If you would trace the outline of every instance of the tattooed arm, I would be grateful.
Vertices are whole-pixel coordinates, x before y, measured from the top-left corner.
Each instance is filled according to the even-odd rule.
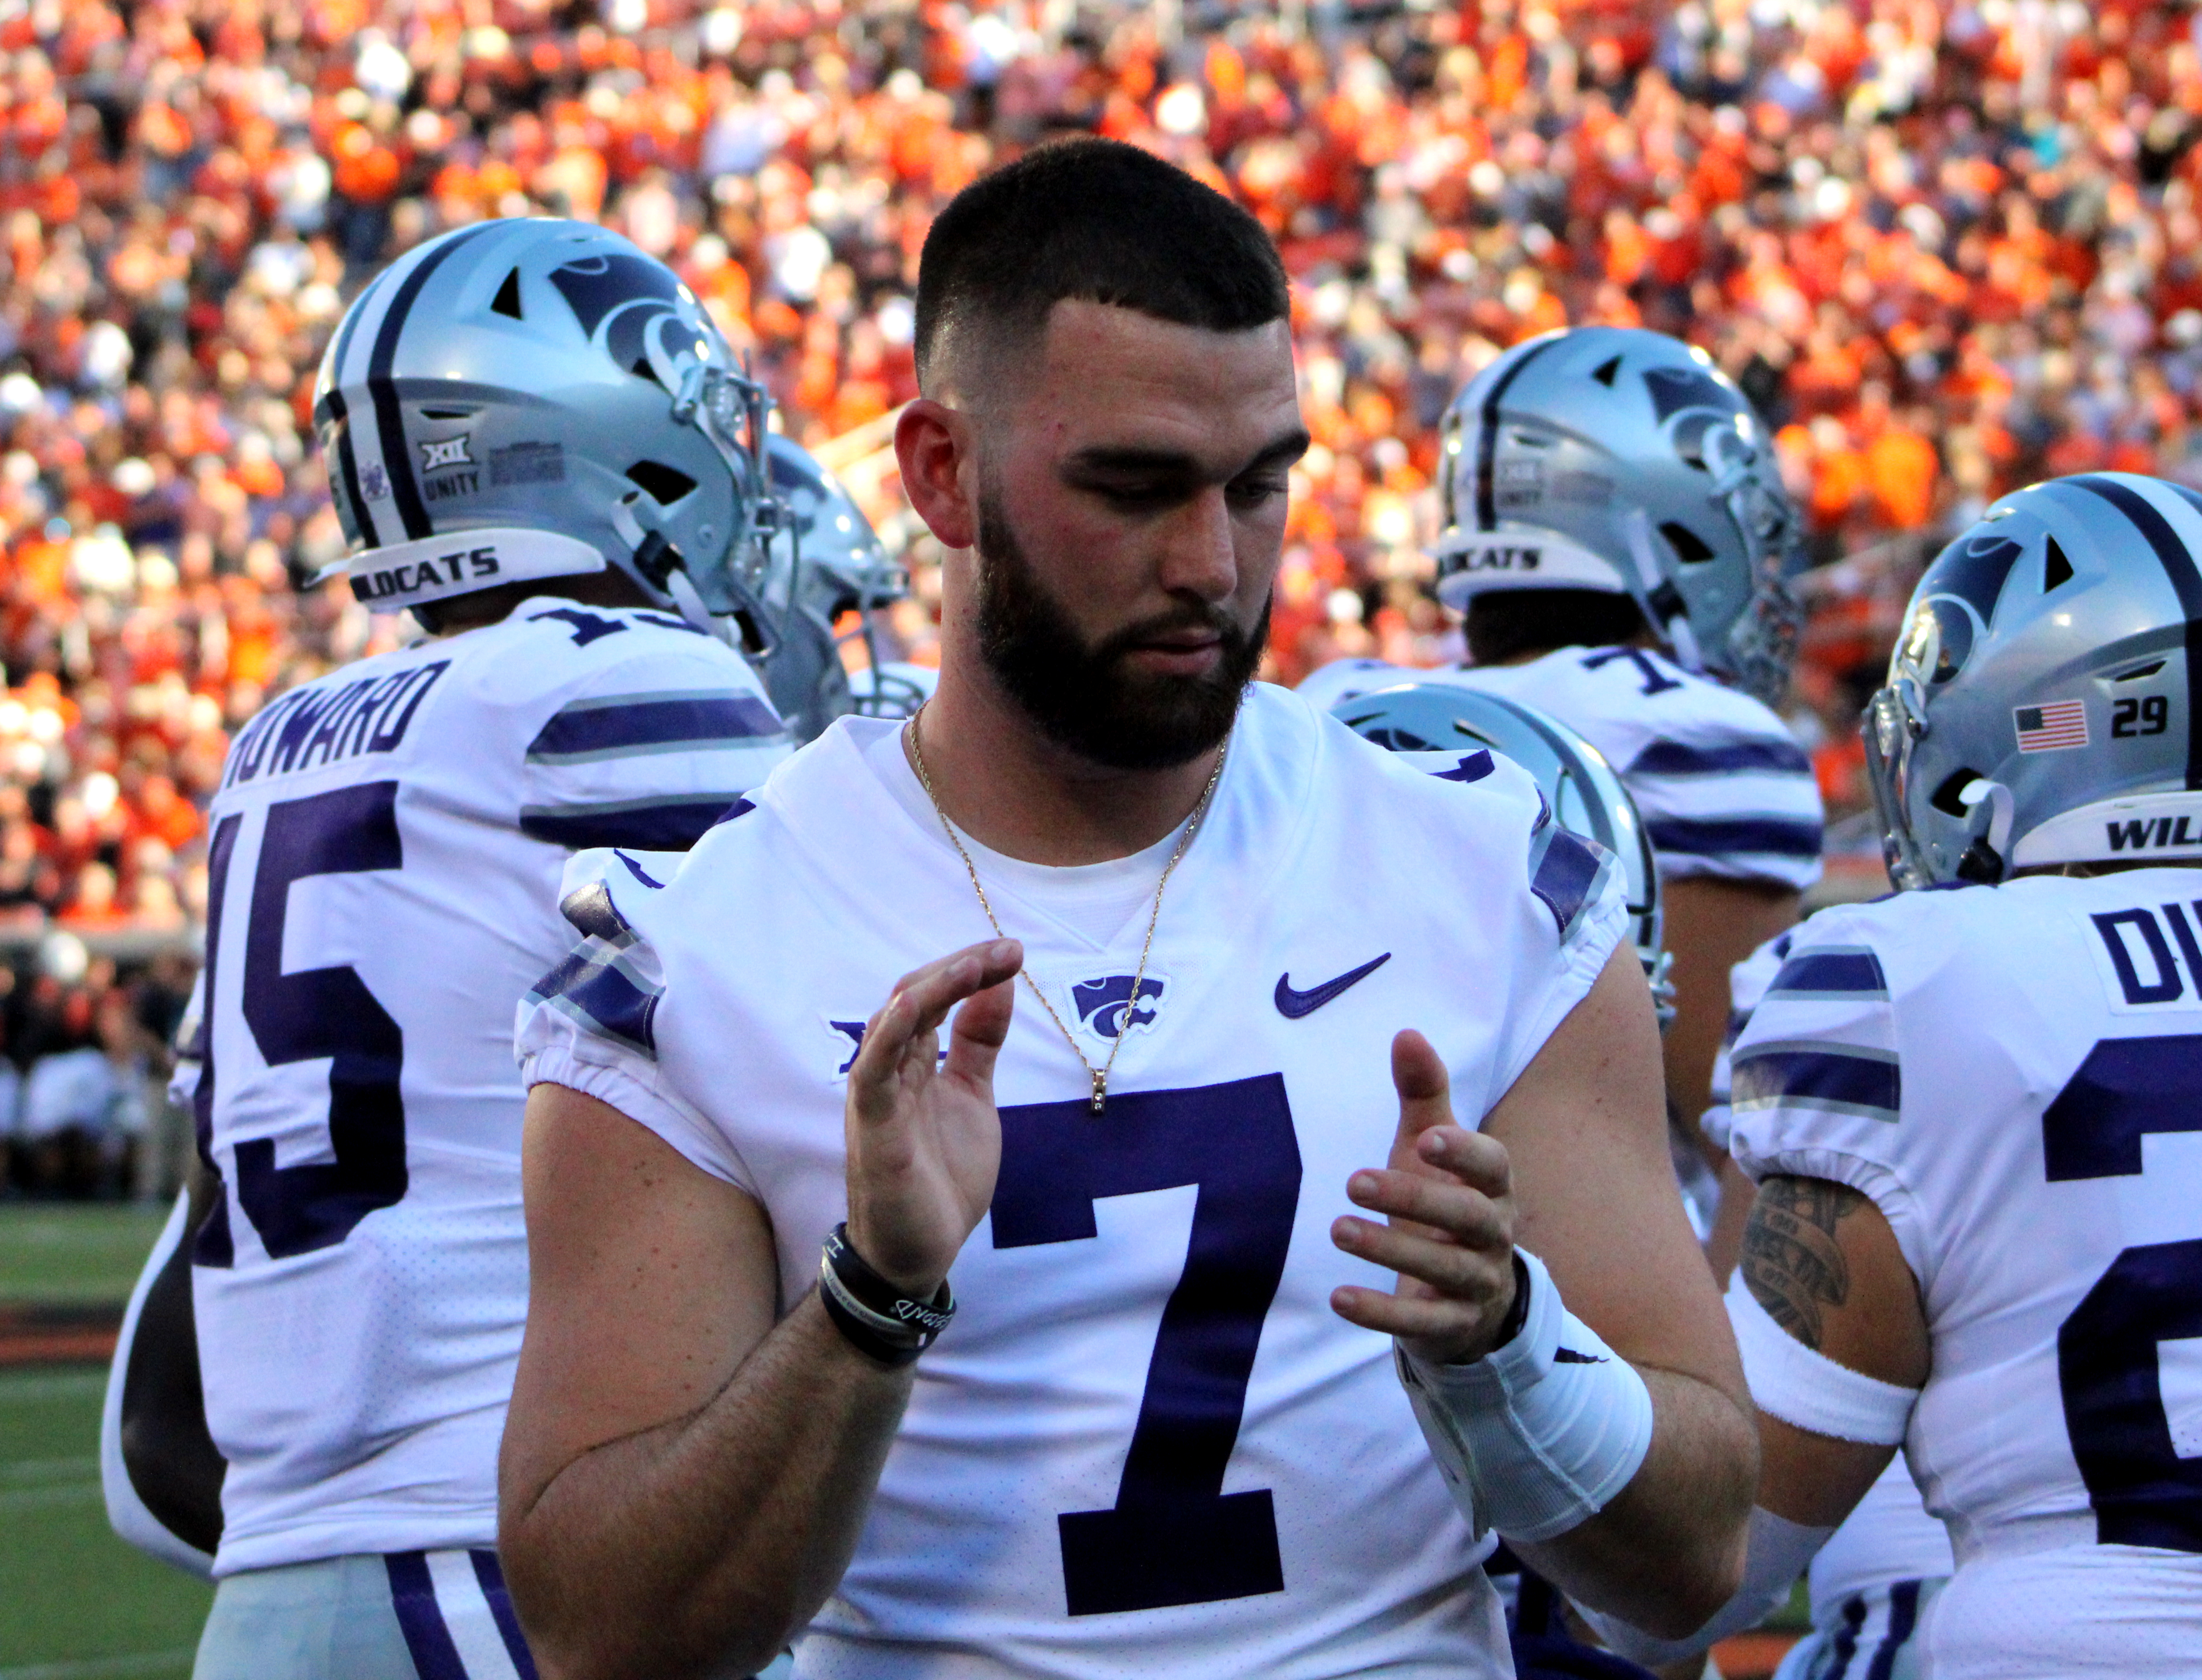
[[[1929,1341],[1926,1315],[1915,1281],[1886,1218],[1868,1198],[1849,1187],[1823,1179],[1776,1175],[1762,1182],[1743,1239],[1740,1270],[1753,1298],[1798,1341],[1852,1370],[1906,1388],[1921,1388],[1928,1374]],[[1893,1448],[1841,1441],[1805,1431],[1762,1412],[1760,1506],[1793,1522],[1829,1527],[1846,1516],[1893,1456]]]

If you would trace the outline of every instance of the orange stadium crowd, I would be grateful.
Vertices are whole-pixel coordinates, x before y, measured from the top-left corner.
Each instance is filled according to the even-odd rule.
[[[2040,476],[2104,466],[2202,480],[2202,47],[2179,8],[2073,0],[1481,0],[1479,5],[1298,3],[692,3],[691,0],[0,0],[0,931],[181,934],[203,908],[203,816],[231,732],[281,687],[399,635],[335,586],[301,587],[343,547],[310,434],[311,384],[327,333],[377,267],[434,232],[480,217],[547,213],[602,220],[676,267],[769,381],[786,428],[840,465],[916,582],[890,627],[899,653],[926,660],[937,585],[922,531],[901,507],[880,422],[913,393],[911,291],[930,217],[981,171],[1056,133],[1092,131],[1151,146],[1250,206],[1275,236],[1291,272],[1310,452],[1298,474],[1269,665],[1284,681],[1341,652],[1427,665],[1460,651],[1428,587],[1440,417],[1462,380],[1510,343],[1571,321],[1641,325],[1691,338],[1734,374],[1766,416],[1811,529],[1810,624],[1792,710],[1837,815],[1866,805],[1853,724],[1921,558],[1994,495]],[[63,954],[9,998],[12,1052],[68,1014],[85,1045],[116,986],[156,1025],[174,988]]]

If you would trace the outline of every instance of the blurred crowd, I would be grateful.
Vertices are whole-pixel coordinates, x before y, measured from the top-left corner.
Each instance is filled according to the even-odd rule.
[[[1275,621],[1271,675],[1286,681],[1342,652],[1423,664],[1459,656],[1458,637],[1428,594],[1439,418],[1461,382],[1509,343],[1569,321],[1646,325],[1699,342],[1761,406],[1811,527],[1810,627],[1792,710],[1838,814],[1865,803],[1852,726],[1921,559],[1996,493],[2037,477],[2104,465],[2202,480],[2201,49],[2185,8],[2114,0],[1506,0],[1434,3],[817,0],[0,0],[0,936],[185,934],[203,903],[203,812],[231,731],[275,691],[402,634],[309,575],[343,548],[310,436],[310,385],[327,333],[380,263],[433,233],[480,217],[547,213],[603,220],[677,268],[770,381],[786,427],[839,465],[917,578],[891,628],[898,654],[929,657],[938,568],[898,498],[883,422],[913,392],[911,299],[920,247],[937,207],[991,164],[1056,134],[1093,131],[1154,148],[1249,205],[1276,236],[1292,276],[1311,452],[1301,469]],[[83,993],[91,1020],[145,981],[130,968]]]

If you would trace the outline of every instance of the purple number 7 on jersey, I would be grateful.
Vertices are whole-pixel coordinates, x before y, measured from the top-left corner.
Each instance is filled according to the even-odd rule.
[[[1075,1616],[1193,1604],[1281,1591],[1284,1585],[1271,1491],[1221,1491],[1238,1434],[1262,1326],[1284,1272],[1303,1170],[1282,1077],[1275,1073],[1216,1086],[1112,1095],[1099,1117],[1083,1099],[1002,1109],[1003,1157],[992,1210],[994,1247],[1001,1249],[1095,1239],[1097,1199],[1192,1185],[1198,1187],[1186,1266],[1164,1309],[1115,1506],[1106,1509],[1057,1515],[1069,1612]]]

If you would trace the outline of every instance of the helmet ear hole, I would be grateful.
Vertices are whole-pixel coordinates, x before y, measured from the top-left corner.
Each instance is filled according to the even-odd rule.
[[[2074,569],[2053,534],[2046,538],[2043,592],[2046,593],[2070,581],[2074,575]]]
[[[683,499],[695,490],[698,481],[689,475],[667,464],[651,459],[634,463],[626,470],[626,476],[662,506],[669,507]]]
[[[1970,809],[1960,797],[1965,789],[1981,778],[1980,771],[1964,767],[1953,772],[1939,785],[1930,797],[1929,803],[1934,809],[1952,817],[1961,820],[1969,816]]]
[[[1686,564],[1701,563],[1716,558],[1716,551],[1694,532],[1679,522],[1669,521],[1658,526],[1659,532],[1673,549],[1680,561]]]

